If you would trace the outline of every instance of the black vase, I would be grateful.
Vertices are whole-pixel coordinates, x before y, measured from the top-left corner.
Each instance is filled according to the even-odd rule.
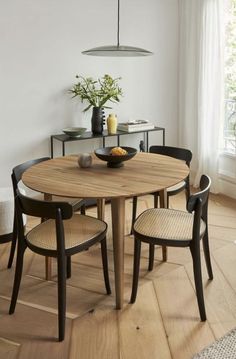
[[[103,133],[103,125],[105,120],[104,109],[99,107],[93,107],[93,110],[91,122],[91,127],[93,135],[99,135]]]

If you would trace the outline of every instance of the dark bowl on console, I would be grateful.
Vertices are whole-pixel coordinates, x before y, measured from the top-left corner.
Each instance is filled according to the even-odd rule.
[[[95,155],[100,159],[107,162],[107,166],[112,168],[116,168],[121,167],[124,165],[123,162],[129,160],[135,156],[137,152],[136,148],[122,146],[121,148],[127,151],[127,154],[123,155],[113,155],[112,156],[111,151],[114,147],[115,146],[111,147],[107,147],[98,149],[94,151]]]

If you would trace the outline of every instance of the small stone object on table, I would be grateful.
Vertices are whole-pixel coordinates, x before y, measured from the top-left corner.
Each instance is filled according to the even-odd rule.
[[[78,160],[78,165],[82,168],[87,168],[92,166],[92,156],[88,153],[82,153],[84,154],[79,155]]]

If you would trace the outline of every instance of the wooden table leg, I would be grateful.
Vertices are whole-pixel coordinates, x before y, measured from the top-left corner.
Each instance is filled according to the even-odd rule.
[[[160,194],[160,208],[167,208],[167,191],[164,189],[159,192]],[[167,252],[167,248],[166,246],[162,246],[162,253],[163,261],[165,262],[167,261],[167,257],[168,253]]]
[[[52,278],[52,258],[50,257],[45,257],[45,276],[46,280],[51,280]],[[52,195],[50,194],[44,194],[44,200],[47,201],[52,201]]]
[[[105,199],[97,199],[97,218],[101,220],[104,220],[105,216]]]
[[[113,245],[114,259],[115,284],[116,305],[116,309],[122,309],[123,305],[124,280],[124,233],[125,211],[125,198],[115,198],[111,200],[112,216]]]

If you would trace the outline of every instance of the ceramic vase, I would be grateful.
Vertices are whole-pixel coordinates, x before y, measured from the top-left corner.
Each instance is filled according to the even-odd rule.
[[[91,122],[91,127],[93,135],[101,135],[103,132],[103,126],[105,119],[104,113],[104,109],[99,107],[93,107],[93,110]]]
[[[117,118],[115,114],[109,114],[108,118],[107,119],[107,126],[108,134],[113,135],[111,134],[116,134],[117,130]]]

